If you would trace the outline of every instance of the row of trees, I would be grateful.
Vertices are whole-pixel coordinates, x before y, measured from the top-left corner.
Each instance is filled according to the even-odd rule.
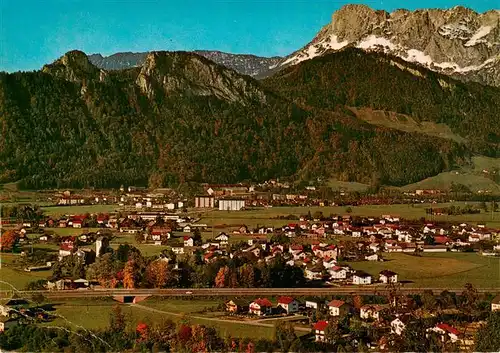
[[[269,263],[255,263],[252,258],[238,257],[231,259],[222,258],[206,264],[201,257],[202,253],[196,253],[188,259],[178,261],[173,253],[169,252],[161,259],[144,257],[138,249],[128,244],[122,244],[116,251],[105,254],[97,258],[95,262],[87,266],[78,257],[68,257],[62,260],[59,265],[54,267],[54,278],[70,277],[75,279],[84,276],[90,280],[96,280],[103,286],[112,288],[122,286],[126,288],[208,287],[227,287],[231,288],[240,287],[299,287],[304,285],[305,281],[303,271],[299,268],[287,265],[284,260],[279,256]]]

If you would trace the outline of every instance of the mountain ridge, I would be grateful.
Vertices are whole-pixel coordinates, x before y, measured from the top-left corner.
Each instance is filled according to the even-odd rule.
[[[114,186],[125,183],[157,186],[172,186],[192,182],[235,182],[247,180],[261,181],[278,177],[305,180],[327,177],[377,184],[402,185],[418,181],[446,170],[465,161],[471,153],[462,145],[450,140],[371,125],[359,119],[348,109],[342,106],[327,110],[308,107],[293,102],[255,79],[219,65],[195,54],[183,52],[157,52],[149,54],[144,66],[118,71],[106,71],[89,64],[81,52],[69,52],[54,63],[45,66],[40,72],[0,74],[0,121],[5,137],[0,144],[0,182],[21,180],[22,187],[37,188],[55,187]]]
[[[500,11],[495,10],[479,13],[464,7],[455,7],[451,9],[421,9],[413,11],[399,9],[390,13],[383,10],[375,10],[365,5],[350,4],[342,7],[332,15],[332,21],[320,30],[313,40],[281,61],[277,69],[292,65],[324,54],[330,51],[337,51],[349,46],[357,47],[367,51],[377,51],[397,56],[406,61],[416,63],[435,71],[466,81],[472,81],[495,86],[500,85]]]
[[[265,72],[269,71],[271,67],[279,63],[282,58],[277,56],[273,57],[261,57],[250,54],[233,54],[215,50],[196,50],[191,52],[202,56],[219,64],[235,70],[240,73],[254,77],[258,76]],[[103,56],[100,54],[93,54],[89,55],[89,59],[93,64],[102,69],[111,70],[118,70],[133,67],[142,66],[149,52],[120,52],[107,56]]]

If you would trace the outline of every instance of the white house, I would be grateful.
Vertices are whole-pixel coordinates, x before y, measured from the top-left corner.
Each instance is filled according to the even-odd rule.
[[[360,315],[361,319],[369,319],[380,320],[380,316],[383,311],[387,309],[387,305],[367,304],[369,305],[365,305],[360,308]]]
[[[184,242],[184,247],[192,247],[194,246],[194,242],[193,238],[188,236],[184,236],[183,240]]]
[[[398,277],[397,273],[393,272],[389,270],[384,270],[379,273],[379,281],[386,284],[391,283],[397,283],[398,281]]]
[[[305,307],[309,309],[316,309],[316,311],[319,307],[318,303],[316,302],[310,301],[306,301],[305,303]]]
[[[328,303],[329,314],[332,316],[336,317],[347,312],[349,309],[348,304],[341,300],[332,300],[332,301]]]
[[[315,266],[316,267],[306,268],[305,273],[305,277],[310,280],[319,280],[323,279],[323,276],[322,269]]]
[[[405,329],[407,324],[409,320],[409,316],[401,316],[403,317],[398,317],[391,321],[391,333],[399,335],[401,335]]]
[[[325,340],[325,332],[326,328],[328,325],[328,321],[321,320],[323,321],[318,321],[318,322],[314,324],[313,328],[315,336],[315,341],[318,342],[324,342]]]
[[[266,298],[259,298],[250,303],[249,308],[249,312],[250,314],[254,314],[260,316],[267,315],[272,313],[272,303]]]
[[[227,245],[229,241],[229,236],[225,233],[221,233],[214,239],[217,241],[222,245]]]
[[[176,254],[183,254],[184,252],[184,247],[180,246],[175,246],[171,247],[171,250]]]
[[[450,341],[452,342],[456,342],[459,340],[460,332],[455,328],[445,323],[442,323],[438,324],[434,327],[427,330],[428,331],[436,332],[436,333],[440,334],[442,341],[445,341],[447,335]]]
[[[191,227],[190,225],[186,225],[183,229],[183,232],[186,233],[190,233],[191,231]]]
[[[347,278],[347,271],[345,268],[337,266],[333,266],[328,272],[330,274],[330,278],[333,280],[342,280]]]
[[[378,254],[374,253],[373,254],[367,255],[365,256],[365,260],[370,261],[378,261],[379,259],[379,258]]]
[[[278,307],[282,307],[287,313],[288,314],[294,313],[299,311],[299,302],[293,298],[288,296],[283,296],[278,299]]]
[[[357,271],[353,276],[353,284],[358,285],[368,285],[372,283],[372,276],[362,271]]]

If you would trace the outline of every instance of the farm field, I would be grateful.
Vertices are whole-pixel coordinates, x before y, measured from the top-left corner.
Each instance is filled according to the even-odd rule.
[[[385,269],[397,272],[399,281],[410,281],[410,283],[405,283],[404,286],[425,287],[462,288],[466,283],[470,283],[479,288],[485,288],[500,287],[500,258],[493,258],[480,255],[476,253],[460,253],[449,252],[443,253],[424,254],[420,257],[409,255],[402,253],[392,253],[384,254],[384,258],[388,260],[384,262],[350,262],[351,267],[357,270],[363,270],[377,278],[380,271]]]
[[[12,263],[16,256],[21,256],[17,254],[2,254],[1,257],[2,266],[0,270],[0,290],[10,290],[13,286],[17,289],[21,290],[25,288],[28,283],[40,279],[45,279],[52,274],[52,271],[27,272],[20,269],[15,269]],[[1,282],[8,282],[11,286],[7,284]]]
[[[346,214],[347,207],[332,206],[322,207],[278,207],[254,209],[242,211],[222,211],[216,210],[203,214],[200,222],[209,225],[227,226],[227,228],[234,227],[244,224],[250,227],[256,227],[257,225],[268,226],[278,226],[292,222],[285,219],[276,219],[277,217],[292,215],[298,216],[306,214],[310,211],[312,214],[317,211],[321,211],[325,215],[335,214],[340,215]],[[395,205],[378,205],[356,206],[350,207],[352,211],[350,214],[354,216],[380,216],[386,214],[397,216],[407,219],[412,219],[416,220],[425,217],[429,220],[429,215],[426,215],[425,209],[431,207],[435,208],[448,207],[452,205],[463,207],[466,203],[464,202],[454,202],[456,203],[435,204]],[[500,227],[500,212],[492,213],[483,213],[478,214],[455,216],[433,216],[433,220],[438,221],[462,222],[477,223],[486,223],[487,226],[496,227]]]
[[[145,308],[147,301],[142,301],[139,306],[120,304],[123,312],[133,329],[140,322],[151,324],[161,321],[165,319],[170,319],[175,322],[185,322],[202,324],[207,326],[211,326],[216,328],[222,336],[261,338],[272,338],[273,334],[273,327],[268,327],[252,325],[236,322],[219,321],[208,318],[191,318],[187,302],[196,309],[209,303],[205,301],[185,301],[186,305],[181,305],[181,308],[188,310],[185,315],[178,310],[172,315],[155,311],[148,311],[149,305]],[[52,322],[44,324],[50,326],[68,326],[73,329],[78,329],[79,326],[89,329],[98,329],[105,328],[109,323],[109,318],[113,306],[118,303],[110,299],[78,300],[60,300],[54,302],[55,314],[59,316]],[[174,300],[165,307],[172,309],[182,301]]]
[[[119,205],[82,205],[80,206],[54,206],[46,207],[48,206],[42,207],[44,213],[48,216],[61,216],[66,214],[75,215],[90,213],[105,213],[114,212],[119,209]]]

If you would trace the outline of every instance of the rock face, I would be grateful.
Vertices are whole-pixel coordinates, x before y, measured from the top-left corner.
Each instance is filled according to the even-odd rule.
[[[465,80],[470,80],[492,85],[500,86],[500,11],[493,10],[480,14],[463,7],[456,7],[448,10],[430,9],[411,11],[400,9],[391,13],[374,10],[364,5],[346,5],[333,14],[331,23],[324,27],[308,45],[284,59],[277,67],[293,65],[323,54],[328,51],[341,49],[348,46],[353,46],[369,51],[380,51],[397,56],[407,61],[420,64],[430,69]]]
[[[78,50],[74,50],[67,53],[51,64],[45,65],[42,69],[43,72],[48,73],[56,77],[67,80],[72,82],[76,82],[85,84],[89,79],[101,81],[105,79],[106,75],[105,71],[99,69],[91,64],[86,54]]]
[[[242,76],[231,70],[222,70],[220,66],[209,60],[195,54],[182,52],[152,52],[147,55],[135,82],[150,99],[159,92],[156,88],[162,88],[161,92],[200,96],[213,96],[227,101],[244,103],[255,102],[264,102],[265,98],[261,91],[255,85],[253,81],[247,80]]]
[[[267,72],[281,61],[282,57],[273,57],[269,58],[243,54],[233,54],[216,51],[209,51],[201,50],[193,52],[228,68],[233,69],[239,73],[254,77],[258,77]],[[105,57],[100,54],[94,54],[89,56],[89,60],[96,66],[102,69],[109,70],[117,70],[140,66],[144,63],[149,53],[139,53],[125,52],[123,53],[118,53]]]

